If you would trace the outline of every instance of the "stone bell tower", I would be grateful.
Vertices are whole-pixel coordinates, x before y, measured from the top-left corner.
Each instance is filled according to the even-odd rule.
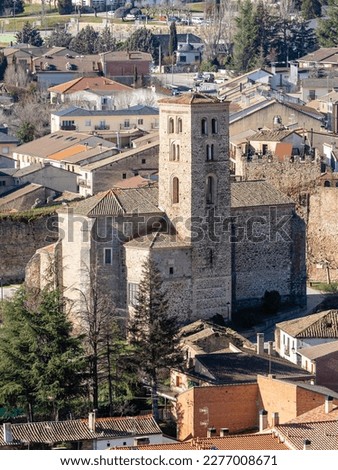
[[[191,253],[191,264],[187,268],[187,276],[191,276],[191,302],[194,318],[209,318],[216,314],[221,314],[226,320],[231,318],[231,259],[230,228],[230,199],[229,148],[229,103],[210,96],[197,93],[188,93],[177,97],[166,98],[159,101],[160,111],[159,197],[159,207],[166,212],[174,227],[178,237],[189,244]]]

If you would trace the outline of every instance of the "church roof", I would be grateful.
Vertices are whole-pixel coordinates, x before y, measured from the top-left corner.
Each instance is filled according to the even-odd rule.
[[[153,187],[120,189],[118,188],[111,189],[79,202],[74,205],[75,212],[90,217],[105,216],[136,213],[151,214],[153,213],[158,214],[162,213],[157,205],[158,201],[158,189]]]
[[[205,94],[194,92],[188,92],[190,93],[185,93],[181,95],[163,98],[158,101],[158,103],[169,103],[186,104],[190,105],[191,104],[207,104],[220,103],[220,100],[216,97]]]
[[[126,247],[150,248],[180,248],[189,247],[192,245],[178,237],[178,235],[174,234],[169,234],[158,232],[154,232],[134,239],[130,241],[125,244]]]
[[[294,204],[294,202],[286,195],[275,188],[265,181],[241,181],[239,182],[232,182],[231,187],[231,208],[233,208],[263,206],[290,204]]]

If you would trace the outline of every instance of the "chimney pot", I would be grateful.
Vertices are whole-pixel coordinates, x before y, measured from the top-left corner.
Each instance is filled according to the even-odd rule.
[[[220,437],[223,437],[229,434],[229,428],[221,428],[220,431]]]
[[[215,428],[208,428],[207,431],[207,437],[209,438],[215,436],[216,430]]]
[[[267,417],[268,413],[266,410],[262,409],[259,413],[259,431],[261,432],[267,428],[268,426]]]
[[[332,411],[333,407],[333,397],[331,396],[327,396],[325,400],[325,413],[330,413]]]
[[[272,427],[278,426],[279,424],[279,413],[277,412],[273,412],[272,415]]]
[[[310,450],[311,448],[311,441],[307,439],[306,438],[303,442],[303,450]]]
[[[264,352],[264,333],[257,333],[257,353],[258,355],[262,355]]]
[[[4,442],[9,444],[13,442],[12,429],[11,423],[4,423],[3,426],[3,434]]]

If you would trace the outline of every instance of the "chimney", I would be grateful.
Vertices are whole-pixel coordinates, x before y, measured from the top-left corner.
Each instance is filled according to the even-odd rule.
[[[259,431],[261,432],[266,429],[268,424],[267,421],[267,417],[268,413],[266,410],[262,409],[259,413]]]
[[[207,437],[209,438],[214,437],[216,433],[216,429],[214,428],[208,428],[207,431]]]
[[[12,433],[11,423],[4,423],[3,426],[3,438],[5,443],[9,443],[8,444],[13,442],[13,438]]]
[[[264,333],[257,333],[257,353],[258,355],[262,355],[264,352]]]
[[[269,341],[268,344],[268,355],[271,355],[269,356],[273,355],[273,341]]]
[[[272,415],[271,421],[272,421],[271,423],[272,427],[278,426],[279,424],[279,413],[277,412],[273,412]]]
[[[311,441],[307,439],[306,438],[303,442],[303,450],[311,450]]]
[[[96,428],[96,410],[92,410],[94,411],[89,413],[88,421],[88,425],[89,429],[91,432],[95,432]]]
[[[229,428],[221,428],[220,431],[220,437],[224,437],[229,434]]]
[[[327,413],[327,414],[331,412],[333,408],[333,397],[331,396],[327,396],[325,399],[325,413]]]

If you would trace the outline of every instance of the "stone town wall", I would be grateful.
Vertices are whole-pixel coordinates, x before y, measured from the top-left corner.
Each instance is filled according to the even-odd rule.
[[[277,207],[264,206],[233,209],[234,224],[232,249],[233,263],[233,303],[237,311],[255,304],[260,305],[265,291],[278,290],[284,303],[289,302],[296,304],[303,305],[305,301],[305,292],[304,281],[306,274],[305,268],[304,231],[303,223],[290,205]]]
[[[335,173],[328,173],[321,176],[321,164],[310,159],[303,162],[297,160],[293,163],[287,162],[270,162],[264,159],[247,162],[243,165],[242,175],[243,180],[264,179],[276,188],[289,195],[296,204],[297,212],[306,224],[307,247],[306,252],[307,275],[308,281],[325,282],[338,282],[338,255],[334,241],[338,231],[337,211],[338,207],[338,188],[336,184]],[[326,179],[331,187],[324,187]]]
[[[307,219],[308,203],[307,195],[315,192],[318,185],[318,180],[321,174],[321,163],[308,157],[303,161],[296,157],[294,162],[286,161],[282,162],[278,161],[274,161],[269,162],[267,156],[260,159],[253,157],[253,160],[249,162],[245,161],[242,165],[242,171],[237,174],[245,180],[265,180],[273,186],[289,196],[295,202],[298,212],[305,220]]]
[[[338,282],[338,254],[335,241],[338,233],[338,188],[334,187],[321,187],[317,187],[317,192],[310,197],[310,208],[307,232],[307,251],[308,273],[308,279],[312,281],[327,282]]]
[[[24,280],[26,265],[37,250],[56,241],[58,237],[56,230],[56,215],[49,215],[33,218],[29,218],[15,214],[15,216],[8,216],[0,218],[0,276],[6,282],[20,282]]]

